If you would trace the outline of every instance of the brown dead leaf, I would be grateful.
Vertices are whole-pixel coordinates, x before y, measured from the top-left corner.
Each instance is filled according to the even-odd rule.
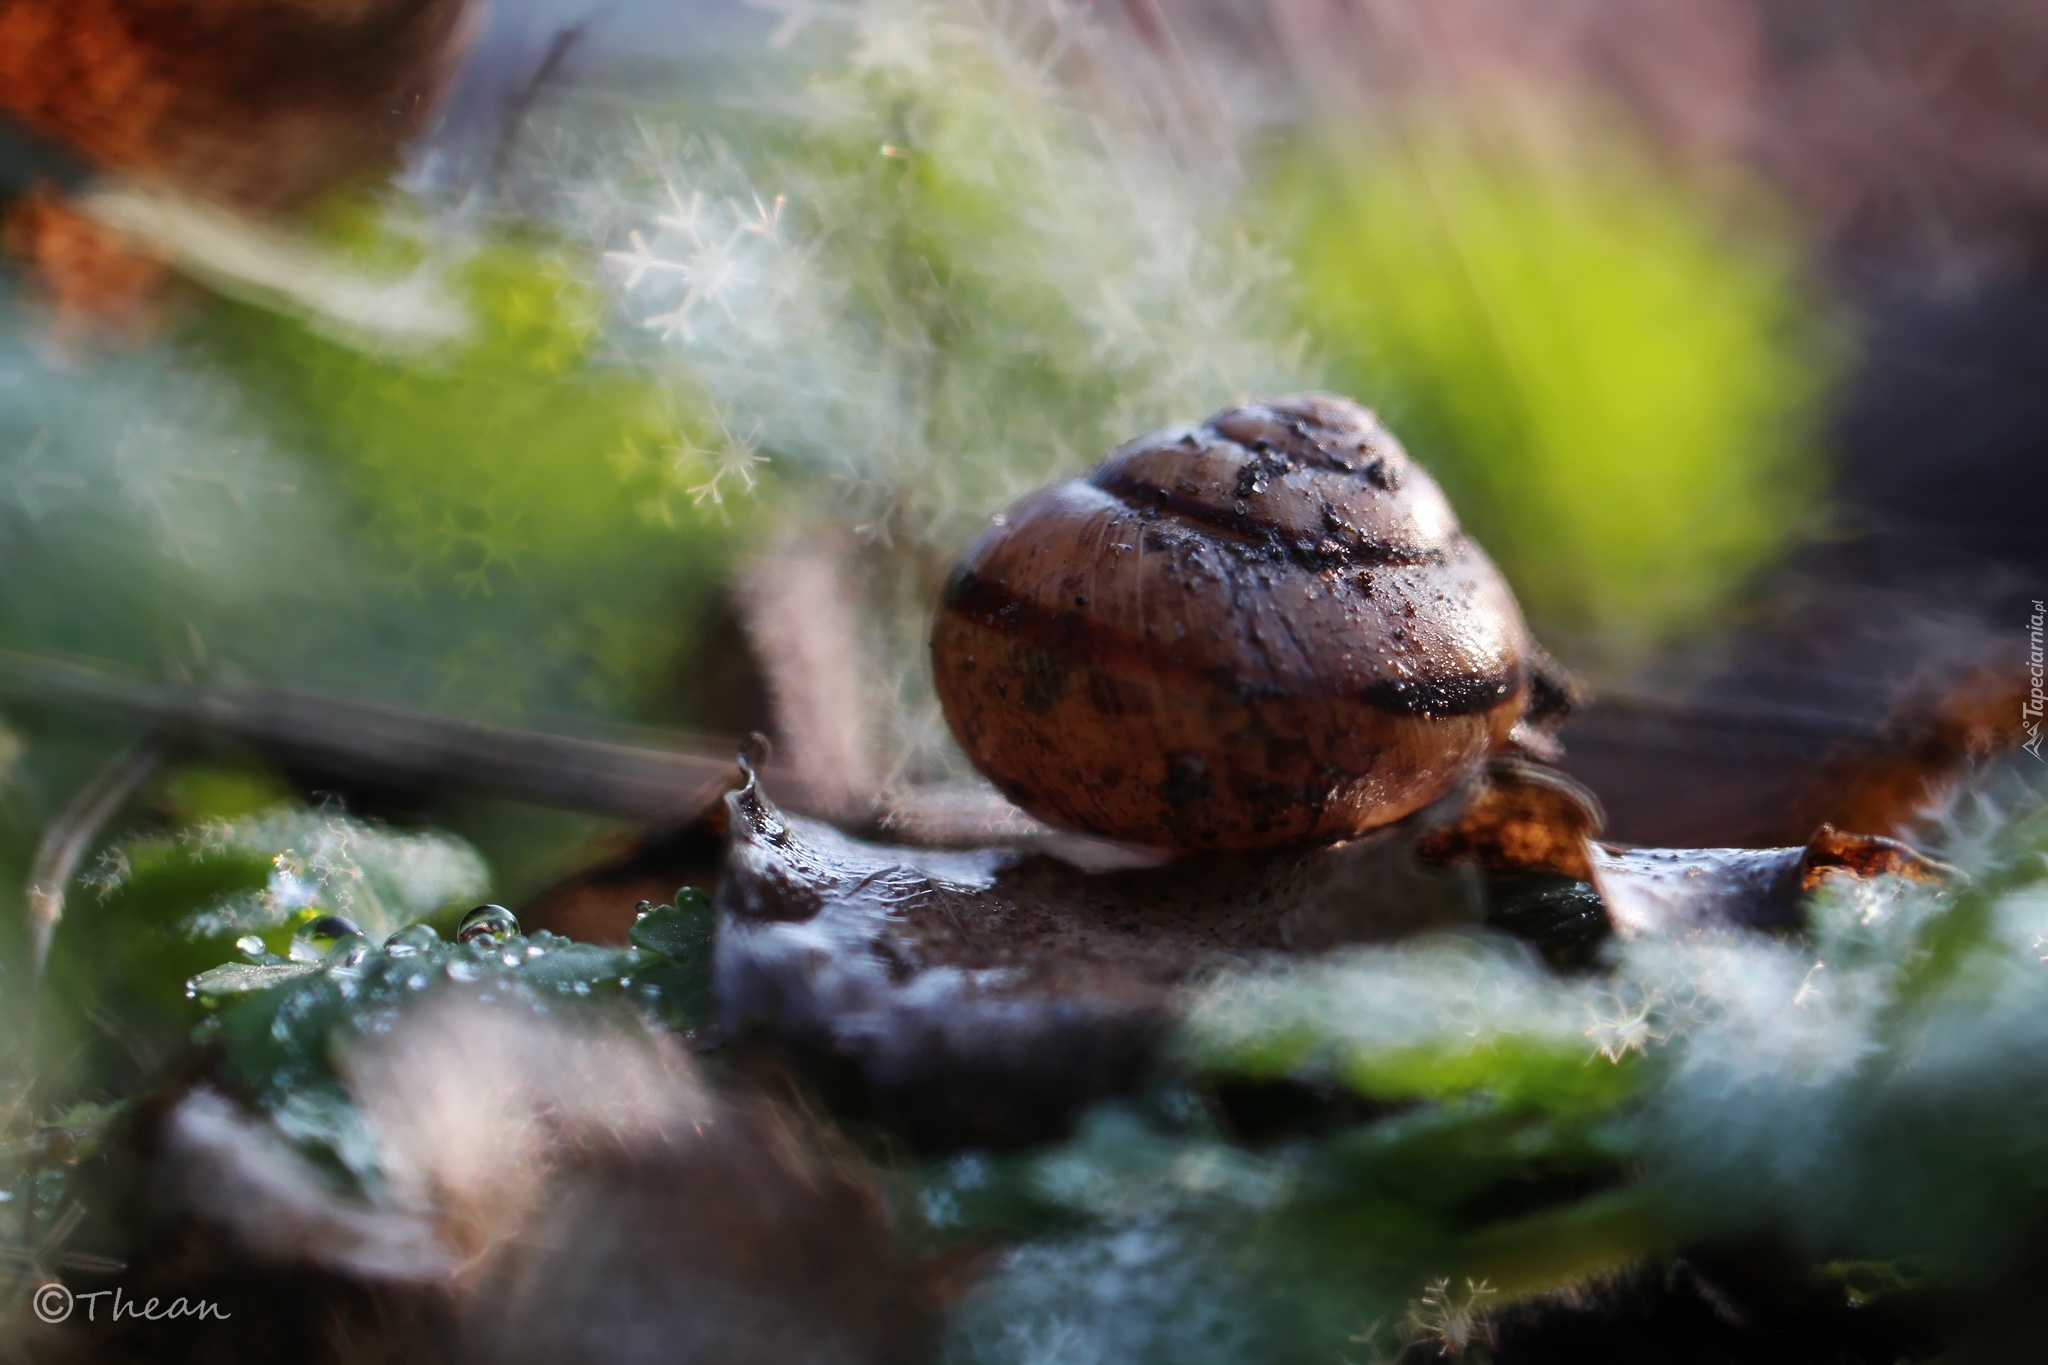
[[[1489,873],[1549,872],[1583,881],[1593,880],[1586,842],[1600,833],[1606,818],[1597,798],[1584,786],[1553,768],[1510,758],[1491,761],[1478,794],[1455,823],[1427,834],[1416,845],[1416,856],[1431,863],[1476,862]]]
[[[1893,876],[1931,886],[1952,885],[1963,876],[1958,869],[1923,855],[1902,842],[1883,836],[1849,834],[1824,823],[1807,844],[1798,866],[1800,889],[1810,894],[1838,876],[1859,879]]]
[[[386,157],[419,126],[448,73],[470,0],[203,0],[173,5],[157,0],[14,0],[0,10],[0,108],[29,129],[105,169],[203,187],[222,200],[256,208],[289,205]]]
[[[1762,849],[1647,849],[1591,844],[1593,879],[1617,934],[1624,937],[1681,937],[1702,931],[1741,929],[1788,932],[1802,927],[1806,897],[1832,880],[1898,876],[1926,885],[1949,885],[1961,874],[1891,838],[1844,833],[1824,824],[1805,847]]]

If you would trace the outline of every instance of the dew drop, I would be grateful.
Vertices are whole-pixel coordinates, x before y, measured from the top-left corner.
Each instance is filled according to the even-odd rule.
[[[385,951],[394,958],[410,957],[440,942],[439,936],[430,926],[423,924],[414,924],[389,935],[385,943]]]
[[[519,925],[515,916],[503,906],[487,904],[477,907],[466,914],[461,921],[456,934],[457,941],[466,944],[488,938],[489,946],[499,939],[519,934]]]
[[[359,967],[375,949],[375,944],[366,936],[359,933],[338,939],[328,952],[325,963],[329,967],[348,969]]]
[[[295,933],[289,948],[289,955],[292,960],[304,963],[319,963],[325,960],[335,945],[344,939],[361,935],[361,928],[348,918],[337,915],[322,915],[308,922]]]
[[[240,952],[253,961],[260,961],[269,954],[262,939],[255,935],[251,934],[242,936],[235,941],[235,946]]]

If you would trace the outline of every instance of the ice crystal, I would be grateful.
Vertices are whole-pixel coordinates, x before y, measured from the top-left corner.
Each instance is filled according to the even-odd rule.
[[[880,737],[885,770],[910,780],[957,768],[924,675],[922,616],[939,565],[1000,505],[1148,428],[1212,411],[1251,390],[1300,387],[1314,379],[1279,295],[1285,269],[1275,253],[1238,229],[1239,182],[1230,156],[1187,157],[1096,93],[1082,94],[1069,68],[1089,26],[1078,16],[937,0],[779,5],[785,60],[749,98],[689,117],[644,111],[620,121],[594,102],[565,101],[536,138],[527,198],[603,254],[624,321],[620,344],[716,420],[669,443],[672,479],[694,504],[721,506],[753,489],[764,461],[786,476],[800,503],[849,530],[860,550],[867,658],[884,666],[867,690],[889,733]]]
[[[1496,1291],[1484,1281],[1466,1278],[1462,1289],[1454,1288],[1448,1277],[1441,1277],[1428,1284],[1408,1312],[1407,1324],[1413,1335],[1434,1345],[1438,1355],[1461,1354],[1474,1345],[1492,1342],[1492,1332],[1482,1306],[1486,1300],[1496,1297]]]

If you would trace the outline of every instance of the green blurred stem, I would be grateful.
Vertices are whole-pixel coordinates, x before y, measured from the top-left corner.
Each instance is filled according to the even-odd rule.
[[[106,824],[145,782],[161,757],[161,746],[153,739],[144,739],[127,746],[103,767],[79,791],[45,831],[33,862],[26,894],[26,903],[34,973],[40,978],[54,932],[64,910],[65,893],[84,856]]]

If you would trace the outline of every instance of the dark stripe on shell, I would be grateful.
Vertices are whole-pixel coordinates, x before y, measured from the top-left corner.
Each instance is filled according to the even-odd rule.
[[[1354,530],[1337,525],[1316,539],[1283,535],[1266,522],[1246,512],[1218,506],[1140,481],[1117,478],[1099,470],[1088,482],[1116,498],[1141,516],[1164,514],[1217,530],[1235,539],[1218,542],[1227,548],[1251,549],[1263,558],[1284,558],[1312,572],[1361,566],[1406,565],[1443,562],[1442,549],[1405,546],[1365,538]]]
[[[1103,626],[1082,611],[1049,608],[960,567],[948,578],[942,597],[942,610],[1007,637],[1062,656],[1160,669],[1177,668],[1168,651]],[[1447,717],[1486,713],[1511,700],[1525,684],[1519,663],[1490,674],[1466,674],[1416,679],[1382,679],[1343,694],[1381,711],[1400,716]],[[1212,673],[1222,685],[1256,696],[1224,670],[1181,665],[1179,670]]]

